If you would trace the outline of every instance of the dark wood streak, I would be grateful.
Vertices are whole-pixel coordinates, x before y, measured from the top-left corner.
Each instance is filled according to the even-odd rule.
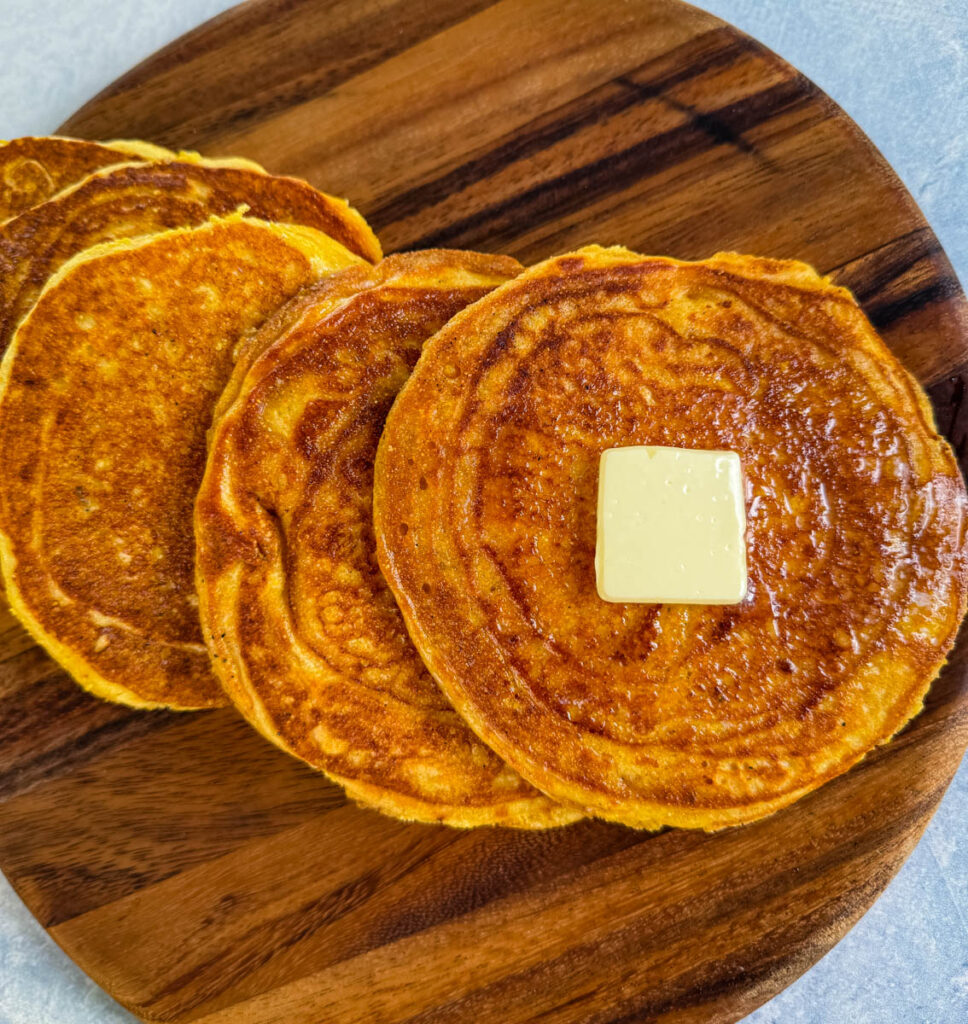
[[[522,130],[492,145],[485,153],[450,170],[445,174],[393,196],[368,210],[368,218],[377,230],[382,226],[421,212],[438,201],[440,197],[452,194],[484,180],[510,165],[533,157],[552,146],[639,104],[645,98],[670,100],[664,96],[667,90],[711,70],[725,66],[739,58],[749,45],[728,30],[719,29],[705,34],[657,62],[650,62],[579,98],[526,125]],[[689,111],[695,120],[719,123],[714,116]],[[729,129],[722,125],[719,130],[728,133]]]
[[[327,966],[335,966],[378,945],[386,945],[447,922],[539,884],[560,880],[565,872],[576,874],[590,865],[649,840],[649,836],[591,820],[573,829],[516,836],[511,850],[506,849],[502,873],[495,879],[489,866],[496,844],[487,837],[422,829],[415,848],[377,873],[367,869],[349,882],[303,906],[235,938],[231,949],[192,967],[168,982],[155,998],[159,1006],[185,1013],[245,982],[250,972],[294,944],[292,935],[303,941],[315,936]],[[455,875],[463,880],[455,888]]]
[[[694,1021],[698,1024],[707,1020],[723,1019],[713,1015],[717,1004],[742,1005],[744,993],[758,988],[777,975],[792,972],[791,981],[802,972],[796,958],[776,952],[775,948],[763,946],[736,954],[713,965],[704,964],[699,968],[679,976],[677,992],[663,999],[631,998],[625,1001],[625,1009],[616,1016],[602,1019],[602,1024],[636,1024],[667,1019]],[[828,925],[833,911],[842,909],[835,906],[805,915],[801,922],[802,928],[819,930]],[[872,901],[889,879],[874,876],[862,887]],[[755,958],[753,967],[748,966],[751,957]],[[754,1002],[749,1004],[749,1010],[757,1006]]]
[[[897,838],[907,829],[916,829],[925,815],[929,815],[942,793],[931,794],[902,818],[866,835],[862,844],[848,840],[845,846],[810,864],[806,871],[797,867],[750,890],[745,897],[717,911],[721,917],[741,920],[749,907],[761,907],[812,884],[822,887],[828,872],[848,859],[858,874],[863,873],[867,858],[888,848],[896,855],[892,862],[880,865],[860,883],[861,895],[873,901],[894,875],[913,846],[897,849]],[[711,975],[705,966],[686,976],[684,987],[689,994],[655,1001],[636,999],[632,1011],[610,1020],[608,1024],[629,1024],[645,1015],[655,1020],[689,1006],[701,1012],[710,1001],[739,992],[767,978],[790,963],[795,964],[800,952],[783,949],[778,935],[768,933],[759,939],[758,948],[740,950],[715,965]],[[821,895],[822,903],[798,922],[801,938],[806,941],[811,934],[838,924],[844,911],[844,894]],[[751,959],[756,966],[748,967]]]
[[[83,729],[66,741],[42,753],[14,763],[0,772],[0,801],[23,795],[35,786],[47,783],[89,763],[91,759],[131,742],[142,740],[158,730],[170,726],[173,716],[163,712],[143,713],[112,709],[113,715],[102,714],[88,718],[84,723]],[[58,735],[64,735],[67,718],[55,704],[47,707],[47,729],[54,723]],[[40,728],[33,731],[30,742],[40,748],[39,738],[45,730]],[[7,742],[0,722],[0,745],[7,750]],[[93,723],[104,718],[109,719],[101,724]],[[77,690],[76,685],[71,682],[70,687]]]
[[[0,685],[16,699],[0,700],[0,799],[8,799],[26,793],[32,786],[64,776],[100,754],[144,737],[171,724],[178,716],[161,712],[146,714],[96,700],[81,689],[53,662],[33,646],[0,665]]]
[[[617,81],[632,90],[638,97],[646,99],[659,99],[675,110],[686,115],[691,125],[707,135],[713,146],[725,145],[733,147],[744,154],[751,155],[768,164],[766,158],[725,119],[718,112],[708,113],[701,111],[691,104],[685,103],[665,94],[660,86],[651,84],[646,86],[623,75]]]
[[[940,244],[928,227],[921,227],[913,230],[848,262],[828,271],[833,274],[838,284],[850,288],[860,301],[866,303],[879,293],[903,278],[918,262],[931,260],[942,253]]]
[[[869,314],[871,320],[875,327],[881,330],[887,328],[896,321],[933,303],[941,303],[960,295],[960,285],[954,275],[934,281],[930,284],[915,291],[903,294],[894,300],[871,304]]]
[[[414,241],[413,248],[440,247],[471,247],[492,244],[509,244],[523,222],[532,227],[570,214],[643,178],[658,174],[677,163],[717,146],[735,144],[719,141],[723,137],[731,139],[785,111],[807,104],[810,100],[798,78],[756,93],[740,103],[729,104],[701,117],[694,116],[682,126],[641,141],[589,164],[570,171],[492,206],[487,206],[467,217],[430,232]],[[713,134],[707,126],[713,122],[719,126]]]
[[[963,469],[968,463],[968,402],[966,392],[966,379],[968,379],[968,365],[929,388],[928,393],[934,407],[939,431],[948,438]]]
[[[185,40],[177,40],[100,93],[73,117],[76,132],[87,137],[108,136],[115,130],[104,105],[121,106],[131,117],[127,133],[132,137],[145,137],[177,149],[243,127],[317,97],[489,6],[492,0],[450,0],[443,4],[414,5],[405,0],[395,0],[390,5],[372,0],[336,3],[272,0],[224,13]],[[207,55],[215,49],[222,55],[214,80],[203,74],[194,81],[193,66],[200,63],[205,73],[214,70]],[[396,22],[397,31],[374,30],[374,21]],[[278,61],[279,47],[283,48],[287,59]],[[181,73],[171,76],[172,66],[185,70]]]
[[[654,957],[669,953],[674,957],[698,919],[713,917],[719,921],[738,921],[794,891],[822,886],[830,869],[848,860],[852,870],[861,874],[868,857],[887,846],[908,827],[915,826],[941,794],[931,792],[899,820],[884,821],[865,833],[860,843],[851,834],[836,836],[836,844],[821,857],[802,866],[796,863],[761,878],[755,867],[747,866],[738,873],[736,886],[724,892],[711,887],[687,907],[668,908],[651,917],[646,928],[640,920],[567,949],[562,955],[519,972],[506,975],[496,984],[475,990],[461,998],[405,1019],[408,1024],[436,1024],[476,1019],[482,1007],[508,1004],[511,998],[528,1000],[531,993],[552,993],[567,989],[567,979],[577,973],[592,975],[591,963],[607,965],[594,968],[596,985],[609,984],[617,993],[638,971],[621,966],[629,961],[651,962]],[[739,949],[710,969],[708,962],[695,966],[686,958],[678,959],[678,967],[689,980],[674,996],[651,995],[639,979],[639,992],[625,1003],[616,1021],[660,1020],[664,1015],[691,1006],[699,1008],[709,999],[747,987],[761,971],[763,977],[782,966],[783,953],[779,949],[772,955],[759,949],[759,967],[749,970],[750,949]],[[799,925],[806,934],[836,923],[843,894],[832,893]],[[590,1001],[595,990],[557,1002],[528,1020],[559,1020],[558,1011]],[[884,878],[870,877],[866,882],[876,893],[889,879],[904,858],[898,857]],[[772,936],[768,935],[759,940],[768,948]]]
[[[850,288],[862,304],[875,327],[882,330],[889,327],[895,322],[931,303],[942,303],[958,298],[961,293],[960,285],[937,239],[927,227],[912,231],[836,269],[833,274],[838,283]]]
[[[94,977],[143,1018],[204,1024],[359,1024],[472,1020],[477,1024],[625,1024],[647,1020],[725,1024],[749,1012],[820,957],[872,902],[915,843],[968,743],[968,646],[963,635],[918,719],[856,769],[776,817],[717,836],[671,831],[648,837],[593,821],[543,835],[486,830],[463,834],[397,823],[348,807],[340,790],[268,745],[228,711],[198,716],[137,713],[102,705],[75,689],[8,618],[0,623],[0,866],[59,943]],[[968,307],[937,241],[903,188],[842,112],[792,69],[738,32],[673,0],[454,0],[261,0],[241,6],[162,51],[93,100],[64,127],[69,133],[105,137],[133,135],[214,152],[244,137],[244,155],[350,195],[383,231],[388,246],[448,242],[536,258],[594,240],[699,258],[723,247],[808,259],[854,291],[900,357],[929,386],[939,425],[968,465]],[[386,138],[359,130],[379,102]],[[503,62],[487,49],[487,32],[507,39]],[[516,43],[541,18],[530,38],[545,51],[522,54]],[[465,84],[471,74],[480,85],[469,101]],[[437,54],[429,67],[413,54]]]
[[[308,818],[320,820],[346,803],[342,791],[268,745],[228,709],[204,715],[133,713],[103,703],[106,714],[170,718],[167,726],[128,742],[93,747],[85,760],[74,763],[71,771],[33,774],[29,785],[0,800],[4,830],[0,839],[4,870],[33,905],[42,900],[40,916],[47,926],[55,926],[162,882],[203,862],[214,861],[238,846],[282,833]],[[173,776],[169,766],[177,760],[180,772]],[[86,814],[79,820],[77,808],[87,806]],[[56,900],[47,901],[46,892],[56,892]],[[44,843],[35,844],[36,834],[44,834]],[[100,797],[87,805],[92,790]]]

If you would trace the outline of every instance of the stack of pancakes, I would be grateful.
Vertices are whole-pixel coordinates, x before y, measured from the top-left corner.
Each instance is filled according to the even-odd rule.
[[[695,264],[593,246],[525,268],[509,257],[437,250],[386,257],[364,219],[345,202],[242,159],[209,160],[140,143],[37,138],[0,144],[0,555],[9,605],[40,643],[92,694],[141,708],[203,709],[231,703],[270,741],[325,773],[361,804],[407,820],[543,828],[594,815],[635,827],[724,827],[769,815],[848,768],[916,715],[954,640],[968,593],[965,484],[919,387],[884,346],[851,296],[801,263],[722,254]],[[594,573],[598,457],[627,444],[735,450],[744,464],[749,592],[737,606],[610,604],[598,597]]]

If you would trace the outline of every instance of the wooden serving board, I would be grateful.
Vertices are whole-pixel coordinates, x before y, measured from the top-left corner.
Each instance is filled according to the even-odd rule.
[[[6,615],[0,630],[0,866],[53,937],[100,984],[144,1019],[212,1024],[358,1024],[733,1022],[776,993],[827,951],[875,899],[917,842],[968,744],[968,678],[964,637],[911,728],[848,774],[772,819],[714,836],[678,831],[649,835],[594,821],[537,834],[404,825],[347,804],[339,789],[270,747],[229,710],[205,714],[139,713],[97,702],[77,689]],[[211,154],[242,154],[353,199],[380,233],[387,250],[440,244],[509,252],[526,262],[594,240],[687,258],[729,249],[808,260],[854,290],[893,348],[930,389],[942,428],[966,460],[968,309],[950,265],[917,208],[878,154],[840,110],[797,72],[738,31],[675,0],[259,0],[231,11],[159,53],[83,108],[62,130],[91,138],[138,136]]]

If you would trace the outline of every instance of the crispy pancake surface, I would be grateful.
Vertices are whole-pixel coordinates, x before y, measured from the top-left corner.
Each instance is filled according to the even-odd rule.
[[[25,212],[0,228],[0,354],[4,350],[18,322],[30,309],[48,278],[71,257],[99,243],[201,224],[213,216],[226,215],[244,206],[247,216],[268,221],[302,224],[322,231],[368,261],[379,260],[381,253],[378,241],[362,217],[344,201],[331,197],[296,179],[270,175],[247,161],[192,158],[165,162],[127,163],[96,173],[42,205]]]
[[[521,270],[513,259],[458,252],[430,251],[391,257],[374,267],[348,270],[300,294],[246,346],[220,403],[210,441],[209,462],[196,506],[197,580],[203,630],[225,690],[252,724],[275,743],[339,781],[353,798],[397,817],[465,826],[499,823],[527,828],[561,824],[579,817],[533,789],[478,740],[449,705],[422,664],[376,563],[371,511],[372,464],[385,415],[428,338],[454,314]]]
[[[142,153],[128,148],[121,142],[116,149],[111,143],[103,144],[62,137],[25,137],[0,142],[0,224],[30,208],[46,201],[58,192],[104,167],[146,158]],[[158,148],[158,154],[167,152]]]
[[[453,704],[486,742],[540,790],[606,818],[649,829],[669,825],[714,829],[763,817],[839,774],[915,716],[956,635],[966,597],[965,488],[951,451],[936,432],[927,399],[874,332],[851,296],[802,264],[724,254],[693,264],[592,247],[539,264],[458,316],[430,341],[388,418],[377,458],[374,501],[379,560],[420,653]],[[749,592],[742,604],[730,607],[608,604],[595,593],[596,472],[602,450],[629,444],[738,451],[746,479]]]
[[[68,262],[54,276],[16,332],[0,367],[0,498],[3,508],[0,554],[10,606],[42,644],[88,689],[100,696],[137,706],[202,707],[224,703],[201,637],[194,586],[192,507],[205,462],[205,439],[215,402],[230,374],[236,343],[306,284],[330,272],[363,262],[327,236],[315,230],[232,216],[198,227],[97,246]]]

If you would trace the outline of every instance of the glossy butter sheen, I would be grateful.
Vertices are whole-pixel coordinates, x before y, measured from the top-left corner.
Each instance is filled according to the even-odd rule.
[[[161,232],[171,228],[200,226],[213,216],[224,216],[243,209],[247,218],[316,228],[369,262],[381,258],[379,243],[362,217],[345,202],[321,192],[299,179],[268,174],[252,163],[235,159],[209,160],[186,153],[172,159],[162,162],[124,163],[94,172],[39,206],[21,213],[0,227],[0,355],[4,351],[20,320],[30,311],[48,280],[70,259],[99,244]],[[119,160],[130,161],[133,156],[114,154]],[[0,148],[0,171],[4,151]]]
[[[736,453],[653,446],[630,446],[603,451],[599,466],[598,532],[596,556],[597,590],[603,600],[618,603],[737,604],[746,596],[745,511],[741,462]]]
[[[407,636],[405,624],[376,563],[372,525],[372,464],[385,416],[425,342],[456,313],[523,269],[511,258],[434,250],[393,256],[374,267],[353,268],[304,291],[243,345],[233,375],[217,406],[206,471],[195,507],[197,584],[203,631],[224,689],[250,723],[276,744],[339,782],[353,799],[399,818],[464,826],[501,824],[529,829],[566,823],[582,816],[538,793],[473,734],[438,689]]]
[[[937,433],[927,398],[876,334],[851,295],[801,263],[725,254],[694,263],[593,246],[537,265],[467,309],[431,340],[388,417],[377,459],[375,512],[381,564],[421,654],[458,710],[497,752],[540,790],[638,828],[672,825],[712,829],[762,818],[846,770],[916,715],[953,642],[965,608],[968,561],[965,487],[951,450]],[[735,451],[741,457],[747,494],[748,597],[736,606],[602,602],[594,582],[598,465],[602,450],[637,445]]]
[[[0,560],[11,608],[44,647],[84,686],[101,697],[140,707],[200,708],[225,703],[202,642],[194,584],[191,508],[204,468],[205,438],[216,399],[230,375],[239,340],[306,284],[362,260],[318,230],[233,216],[199,226],[98,245],[68,261],[52,276],[34,307],[18,326],[0,367],[0,505]]]

